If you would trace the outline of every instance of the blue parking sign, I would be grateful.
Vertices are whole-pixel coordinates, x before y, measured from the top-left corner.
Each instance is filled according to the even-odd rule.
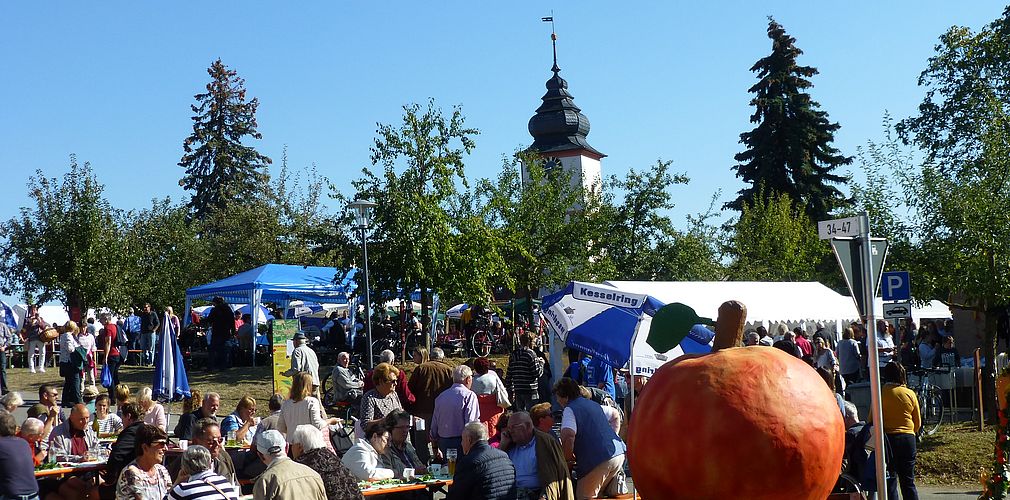
[[[906,301],[910,300],[910,291],[909,272],[905,271],[892,271],[882,273],[881,278],[881,296],[884,301]]]

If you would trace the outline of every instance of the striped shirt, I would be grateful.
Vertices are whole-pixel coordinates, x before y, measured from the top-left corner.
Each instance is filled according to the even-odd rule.
[[[190,480],[179,484],[172,489],[168,497],[178,500],[210,499],[215,500],[238,500],[239,496],[234,487],[227,479],[210,470],[191,476]]]
[[[506,374],[505,385],[512,393],[518,392],[529,393],[536,392],[538,388],[538,381],[543,373],[543,366],[542,361],[533,350],[527,347],[521,346],[513,352],[510,357]]]
[[[109,413],[105,419],[99,419],[95,413],[92,421],[98,420],[98,429],[97,431],[100,436],[111,434],[119,434],[123,429],[123,423],[120,417],[117,414]]]

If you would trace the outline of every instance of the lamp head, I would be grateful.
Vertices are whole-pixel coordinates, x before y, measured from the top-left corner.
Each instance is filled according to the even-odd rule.
[[[360,228],[367,228],[369,225],[369,213],[371,209],[376,206],[376,203],[365,199],[359,199],[349,203],[348,206],[353,212],[356,226]]]

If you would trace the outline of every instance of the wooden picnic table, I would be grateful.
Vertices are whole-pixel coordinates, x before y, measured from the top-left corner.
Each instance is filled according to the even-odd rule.
[[[426,483],[414,483],[401,485],[389,488],[378,488],[361,491],[364,496],[373,496],[429,489],[436,491],[444,487],[450,486],[453,481],[449,479]],[[239,498],[242,500],[250,500],[254,497],[251,495],[246,495]]]
[[[36,479],[59,479],[64,477],[83,474],[105,470],[106,466],[104,461],[99,463],[90,463],[82,465],[64,467],[35,471],[35,475]]]
[[[415,483],[409,483],[386,488],[378,488],[362,490],[363,497],[374,496],[413,491],[429,490],[434,492],[448,487],[453,483],[452,479],[447,479],[429,482]]]

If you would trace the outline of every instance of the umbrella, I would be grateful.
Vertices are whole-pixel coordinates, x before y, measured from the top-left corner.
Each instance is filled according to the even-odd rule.
[[[650,295],[628,293],[611,286],[577,282],[573,282],[564,289],[543,299],[543,312],[551,328],[569,346],[603,360],[611,366],[620,367],[627,365],[634,354],[633,368],[637,374],[650,374],[663,363],[685,353],[709,352],[712,338],[709,331],[702,326],[698,329],[694,328],[663,353],[657,352],[647,341],[652,319],[664,304]]]
[[[161,402],[178,401],[191,395],[188,379],[182,354],[177,342],[178,333],[166,312],[163,322],[155,360],[155,370],[153,386],[153,397]]]
[[[267,308],[261,305],[259,307],[259,323],[265,323],[269,320],[274,318]],[[238,307],[231,306],[233,311],[236,311],[242,314],[251,314],[252,310],[250,304],[245,304]],[[214,307],[208,307],[200,313],[203,318],[208,318]],[[197,308],[193,308],[195,311]]]
[[[469,308],[469,304],[459,304],[448,309],[445,313],[446,317],[454,319],[461,319],[463,312]]]
[[[299,304],[291,304],[285,313],[285,319],[293,319],[323,311],[324,309],[323,305],[315,302],[310,302],[306,301]]]
[[[15,332],[18,330],[17,323],[17,318],[12,308],[4,302],[0,300],[0,322],[6,325],[11,330]]]

